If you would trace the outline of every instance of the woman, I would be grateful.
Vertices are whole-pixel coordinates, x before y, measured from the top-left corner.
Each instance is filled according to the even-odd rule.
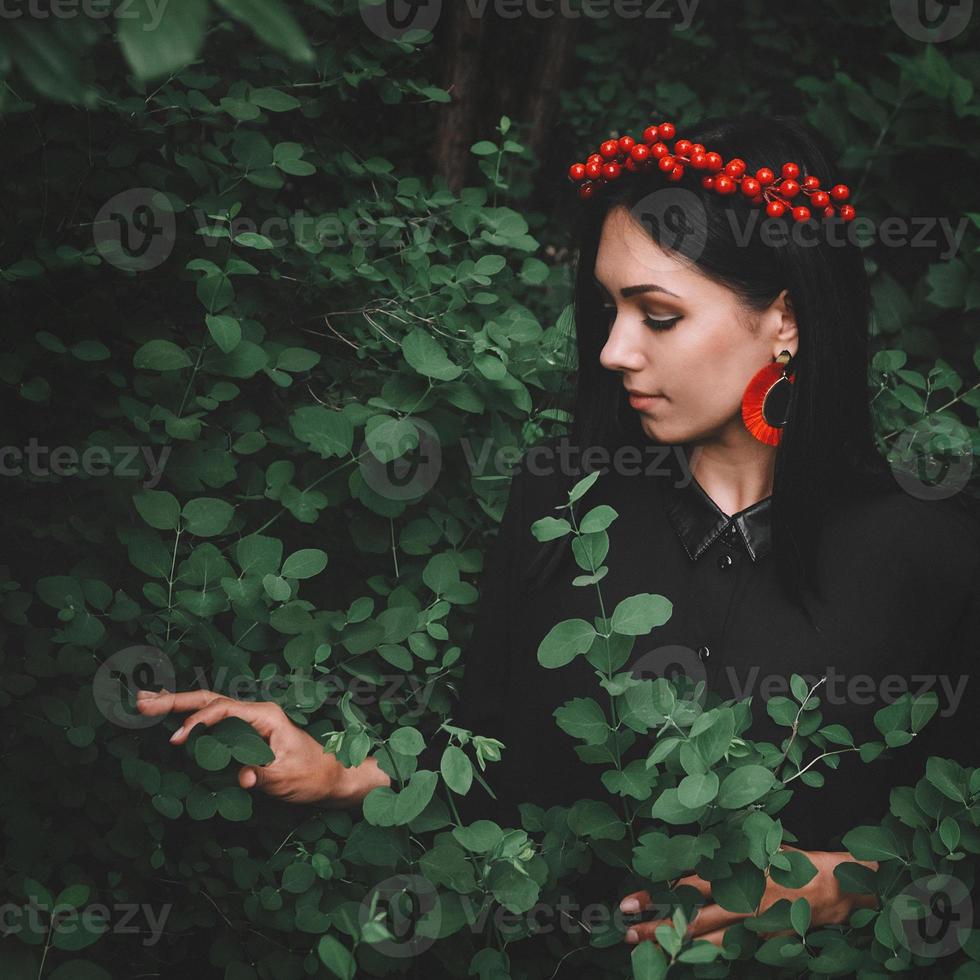
[[[536,660],[537,645],[556,621],[599,613],[590,590],[570,587],[578,570],[563,538],[544,547],[530,535],[530,524],[567,500],[565,491],[595,466],[573,451],[590,448],[603,473],[581,504],[609,503],[620,515],[610,528],[609,572],[601,582],[606,608],[637,592],[661,593],[673,602],[672,618],[635,649],[634,670],[663,674],[670,662],[706,679],[717,696],[755,699],[753,738],[780,742],[785,734],[764,711],[764,700],[784,692],[791,674],[837,678],[833,698],[828,683],[823,722],[841,721],[860,738],[874,737],[872,713],[901,691],[882,688],[882,678],[895,676],[915,692],[918,675],[957,681],[979,636],[980,528],[960,499],[928,502],[901,489],[874,448],[867,389],[869,293],[860,250],[839,231],[775,245],[761,234],[759,209],[739,196],[723,197],[692,181],[669,184],[657,170],[610,183],[582,204],[575,297],[578,377],[572,433],[526,452],[481,579],[481,599],[454,724],[504,741],[504,757],[487,774],[498,801],[471,793],[459,803],[465,820],[487,815],[517,827],[521,802],[567,805],[581,798],[611,799],[597,769],[584,763],[551,714],[568,699],[596,695],[596,675],[582,657],[560,670],[544,672]],[[863,897],[842,893],[832,869],[844,859],[839,835],[859,823],[879,820],[888,807],[889,787],[918,779],[928,754],[950,755],[970,764],[968,719],[978,689],[950,683],[938,692],[948,710],[915,745],[866,767],[847,755],[822,789],[802,789],[779,816],[819,871],[800,893],[811,901],[814,925],[843,921]],[[237,714],[268,738],[278,758],[267,768],[243,767],[239,781],[289,801],[351,806],[389,779],[372,758],[348,771],[273,705],[247,704],[200,691],[140,700],[143,713],[192,712],[170,741],[181,745],[192,727]],[[813,132],[790,118],[744,118],[708,123],[683,135],[755,170],[792,160],[828,187],[834,172]],[[752,376],[789,352],[792,392],[775,446],[749,431],[741,411]],[[706,899],[690,933],[720,944],[726,927],[741,918],[711,902],[710,883],[691,877]],[[598,862],[588,880],[598,895],[623,897],[629,881]],[[636,924],[625,936],[629,944],[653,937],[656,921]],[[643,910],[649,895],[633,890],[622,901],[623,912]],[[419,767],[436,769],[443,744],[434,738]],[[772,884],[762,902],[797,896]],[[628,448],[640,451],[640,467],[623,463]],[[643,758],[649,746],[637,745],[631,758]]]

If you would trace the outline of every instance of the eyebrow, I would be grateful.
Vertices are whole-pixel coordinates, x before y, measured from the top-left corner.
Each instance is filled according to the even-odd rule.
[[[675,293],[657,284],[649,283],[647,284],[640,284],[623,287],[620,292],[623,298],[628,298],[635,295],[647,292],[659,292],[677,298],[681,298]],[[598,278],[593,273],[593,281],[601,288],[605,291],[605,287]]]

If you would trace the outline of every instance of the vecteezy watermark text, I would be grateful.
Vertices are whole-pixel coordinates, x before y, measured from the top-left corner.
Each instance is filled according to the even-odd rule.
[[[152,446],[90,446],[80,453],[72,446],[47,447],[32,436],[25,447],[7,446],[0,447],[0,476],[20,476],[26,473],[33,476],[45,477],[49,476],[68,477],[83,473],[90,476],[105,476],[140,477],[143,473],[142,469],[131,464],[139,455],[145,460],[150,477],[141,484],[146,488],[154,488],[159,482],[172,450],[170,446],[162,446],[156,457]]]

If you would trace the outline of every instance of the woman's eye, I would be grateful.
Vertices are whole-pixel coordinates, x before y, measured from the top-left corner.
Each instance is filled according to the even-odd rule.
[[[680,316],[664,319],[657,319],[649,316],[644,318],[644,322],[647,326],[656,331],[665,331],[671,329],[681,318]],[[611,319],[615,314],[616,308],[614,305],[606,304],[601,307],[607,317]]]
[[[659,331],[670,330],[679,320],[680,316],[661,320],[650,317],[646,317],[644,321],[650,328]]]

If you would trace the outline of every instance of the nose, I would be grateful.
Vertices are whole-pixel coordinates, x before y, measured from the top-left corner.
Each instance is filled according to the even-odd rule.
[[[605,344],[600,353],[599,362],[606,370],[635,373],[646,364],[646,357],[643,350],[641,331],[631,328],[627,318],[616,315]]]

